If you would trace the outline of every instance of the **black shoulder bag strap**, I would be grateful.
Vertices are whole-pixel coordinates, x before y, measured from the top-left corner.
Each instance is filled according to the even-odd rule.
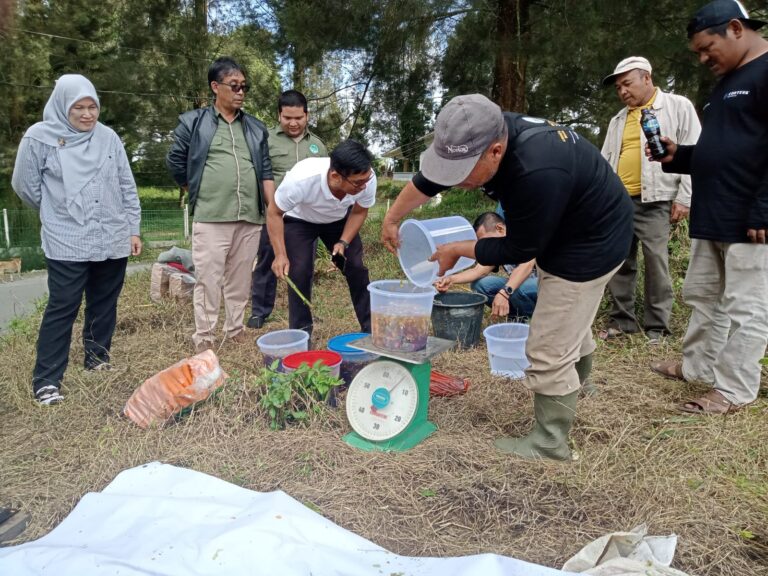
[[[512,140],[513,147],[516,147],[522,144],[535,135],[546,132],[566,132],[570,133],[571,129],[567,127],[558,125],[549,125],[545,126],[538,126],[533,128],[529,128],[522,131]]]

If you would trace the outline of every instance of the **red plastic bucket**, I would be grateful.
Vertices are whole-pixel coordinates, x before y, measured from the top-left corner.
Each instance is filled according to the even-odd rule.
[[[305,364],[313,366],[319,361],[330,368],[334,376],[338,377],[340,372],[340,367],[342,360],[342,356],[335,352],[323,350],[297,352],[284,357],[282,361],[282,365],[285,372],[291,372],[297,369],[300,365]]]
[[[302,365],[307,364],[312,367],[319,361],[330,368],[333,375],[338,378],[340,375],[340,368],[342,361],[342,356],[338,353],[325,350],[316,350],[293,353],[283,358],[282,363],[282,372],[289,373],[294,371]],[[330,406],[335,408],[338,404],[337,393],[337,388],[332,388],[328,396],[327,401]]]

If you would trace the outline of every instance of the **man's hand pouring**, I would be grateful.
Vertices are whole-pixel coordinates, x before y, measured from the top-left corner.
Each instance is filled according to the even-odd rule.
[[[390,218],[386,215],[382,223],[381,241],[386,249],[391,253],[395,254],[400,245],[399,236],[399,231],[398,222],[395,220]]]
[[[439,267],[438,274],[441,277],[456,264],[459,258],[463,256],[475,260],[475,247],[476,241],[472,240],[467,241],[453,242],[444,244],[438,246],[436,252],[430,256],[429,261],[438,263]]]

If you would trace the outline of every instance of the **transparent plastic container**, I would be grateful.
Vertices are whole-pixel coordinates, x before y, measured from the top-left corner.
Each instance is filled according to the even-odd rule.
[[[476,240],[477,236],[472,226],[465,218],[458,216],[449,216],[434,219],[419,221],[411,219],[405,220],[401,225],[399,231],[400,246],[397,253],[402,270],[410,281],[417,286],[430,286],[437,280],[439,267],[437,262],[429,262],[428,258],[436,252],[437,246],[456,241]],[[462,256],[452,268],[445,275],[450,275],[463,270],[473,265],[476,260]]]
[[[525,375],[525,370],[530,364],[525,353],[525,348],[530,326],[520,323],[501,323],[488,326],[483,333],[486,340],[491,372],[493,374],[504,376],[514,379],[522,379]]]
[[[410,352],[422,350],[426,347],[430,326],[431,311],[436,290],[431,286],[420,287],[406,281],[394,280],[382,280],[370,283],[368,289],[371,294],[372,339],[375,346],[389,351],[402,352]]]
[[[327,348],[332,351],[341,355],[342,359],[339,376],[343,379],[345,383],[342,389],[347,388],[359,371],[368,364],[379,357],[379,355],[349,347],[356,341],[370,334],[364,333],[349,333],[333,337],[328,342]]]
[[[285,357],[291,354],[308,350],[309,340],[309,334],[302,330],[290,329],[268,332],[256,340],[256,342],[263,356],[265,366],[271,366],[274,361]]]

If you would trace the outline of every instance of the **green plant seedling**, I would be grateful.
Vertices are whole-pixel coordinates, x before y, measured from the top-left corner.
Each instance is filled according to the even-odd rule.
[[[318,361],[313,367],[303,363],[295,371],[287,373],[277,371],[279,361],[275,361],[270,366],[263,368],[261,372],[254,380],[254,385],[262,390],[260,405],[266,412],[272,430],[284,429],[288,423],[306,423],[312,414],[318,414],[324,409],[329,395],[333,389],[342,384],[342,380],[333,374],[330,368]]]

